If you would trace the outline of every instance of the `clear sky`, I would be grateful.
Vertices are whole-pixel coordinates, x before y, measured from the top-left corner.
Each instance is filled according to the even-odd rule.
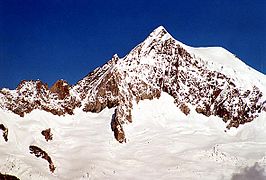
[[[7,0],[0,0],[0,88],[6,87],[14,89],[21,80],[39,79],[51,85],[58,79],[66,79],[71,85],[75,83],[97,67],[102,65],[116,53],[121,57],[125,55],[134,47],[145,39],[153,29],[162,24],[177,40],[191,46],[222,46],[235,54],[247,64],[265,74],[266,73],[266,0],[172,0],[167,1],[161,0],[137,0],[131,1],[121,0]]]

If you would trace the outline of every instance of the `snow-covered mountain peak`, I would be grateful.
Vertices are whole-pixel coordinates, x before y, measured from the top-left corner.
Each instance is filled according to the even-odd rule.
[[[155,42],[164,42],[166,40],[171,39],[169,38],[173,39],[173,38],[167,31],[163,26],[160,26],[158,27],[150,33],[150,35],[144,40],[142,44],[143,44],[142,46],[143,50],[144,50],[150,46],[150,44],[154,43]]]
[[[62,79],[58,80],[49,88],[46,84],[39,80],[22,81],[14,91],[5,88],[0,90],[0,136],[3,136],[1,145],[2,153],[0,165],[0,180],[2,172],[14,172],[25,179],[44,179],[43,174],[50,179],[80,179],[80,174],[85,174],[81,179],[97,178],[102,179],[126,179],[132,176],[119,176],[122,171],[128,172],[137,169],[133,174],[135,179],[143,179],[147,176],[139,176],[139,169],[145,169],[151,165],[158,165],[155,172],[152,167],[149,172],[155,179],[162,176],[166,179],[183,179],[178,177],[172,178],[169,174],[182,174],[191,168],[182,165],[192,161],[186,161],[185,157],[193,157],[208,167],[213,170],[213,162],[223,163],[224,168],[241,161],[221,151],[222,145],[218,147],[217,143],[230,142],[227,149],[237,148],[237,154],[241,154],[239,148],[245,149],[241,140],[246,138],[250,147],[261,150],[260,154],[264,154],[265,144],[260,143],[258,148],[250,141],[262,138],[265,143],[266,87],[266,77],[245,64],[233,54],[223,48],[218,47],[200,48],[190,47],[174,39],[161,25],[124,57],[120,58],[115,54],[102,67],[98,67],[72,86]],[[177,167],[160,172],[155,178],[153,174],[170,162],[181,162]],[[193,179],[200,179],[208,177],[200,170],[190,174]],[[38,159],[33,158],[32,154],[45,160],[49,163],[49,168],[43,168]],[[215,144],[205,146],[203,151],[198,152],[198,147],[202,147],[206,140]],[[119,143],[128,142],[125,146],[120,146],[114,141],[111,132]],[[241,143],[239,147],[235,147],[234,141],[240,139]],[[192,151],[184,151],[189,143]],[[158,153],[154,155],[151,151],[156,149]],[[119,168],[115,172],[114,163]],[[262,161],[265,165],[265,153]],[[22,161],[13,161],[14,157]],[[174,160],[178,156],[182,157],[178,160]],[[168,159],[165,165],[165,155]],[[208,179],[215,179],[215,175]],[[173,155],[168,157],[169,153]]]
[[[112,126],[116,139],[120,142],[125,142],[125,134],[123,130],[123,124],[132,122],[132,116],[133,104],[145,99],[151,99],[160,98],[162,93],[166,93],[174,98],[175,105],[188,115],[192,109],[206,116],[218,116],[226,122],[228,129],[232,127],[237,127],[256,118],[260,112],[265,111],[266,107],[265,100],[265,75],[260,75],[254,70],[243,63],[230,52],[222,48],[193,48],[183,44],[175,39],[161,26],[156,29],[141,43],[134,48],[129,54],[122,58],[115,54],[107,63],[91,72],[73,86],[68,85],[67,81],[61,80],[57,81],[50,89],[45,84],[40,81],[23,81],[15,91],[5,89],[0,91],[0,108],[9,110],[21,116],[23,116],[35,109],[39,109],[47,111],[57,115],[73,114],[75,109],[78,108],[86,112],[92,112],[97,113],[106,108],[115,108],[114,115],[109,119],[112,119]]]
[[[160,26],[158,27],[151,32],[149,36],[151,38],[155,38],[153,39],[157,38],[161,38],[165,36],[171,36],[163,26]]]

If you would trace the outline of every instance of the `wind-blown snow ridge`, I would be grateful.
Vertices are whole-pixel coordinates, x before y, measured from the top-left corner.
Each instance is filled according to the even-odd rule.
[[[228,51],[220,47],[204,48],[192,48],[176,40],[166,31],[164,27],[160,26],[153,31],[145,40],[134,48],[129,54],[122,58],[115,54],[111,60],[101,67],[96,69],[73,86],[68,85],[66,81],[62,80],[58,81],[50,88],[39,80],[35,81],[22,81],[15,90],[2,89],[0,92],[0,108],[11,111],[22,116],[30,112],[35,109],[45,110],[57,115],[73,114],[75,108],[80,108],[87,112],[99,112],[106,108],[115,108],[111,126],[115,136],[119,142],[125,142],[126,140],[123,124],[132,122],[132,115],[133,103],[141,100],[159,98],[164,91],[175,99],[175,103],[187,116],[192,109],[206,116],[216,115],[224,120],[227,124],[228,129],[232,127],[237,127],[241,124],[254,120],[260,113],[266,109],[265,100],[266,100],[265,91],[266,80],[265,76],[249,67]]]

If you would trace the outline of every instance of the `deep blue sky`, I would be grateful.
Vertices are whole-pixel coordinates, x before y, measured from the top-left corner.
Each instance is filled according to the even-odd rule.
[[[122,0],[95,0],[0,0],[0,88],[4,87],[13,88],[23,79],[40,79],[50,85],[60,78],[66,79],[70,84],[74,84],[95,68],[102,65],[116,53],[121,57],[125,55],[135,46],[146,38],[152,30],[161,24],[179,41],[192,46],[222,46],[234,53],[250,66],[266,74],[266,0],[260,0],[175,0],[170,1],[158,0],[136,0],[132,1]]]

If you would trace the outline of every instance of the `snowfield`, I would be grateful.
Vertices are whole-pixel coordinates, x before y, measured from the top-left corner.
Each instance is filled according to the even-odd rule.
[[[56,116],[44,111],[35,110],[22,118],[10,112],[0,110],[0,124],[4,124],[9,129],[8,142],[5,142],[0,130],[0,172],[14,175],[23,180],[49,179],[53,180],[58,179],[62,180],[75,179],[161,179],[169,180],[184,179],[224,180],[231,179],[237,173],[242,173],[242,168],[251,167],[257,162],[256,166],[266,168],[266,113],[264,112],[252,122],[242,125],[237,129],[233,128],[226,130],[226,124],[219,118],[213,116],[209,117],[196,113],[192,108],[188,116],[184,115],[174,103],[174,99],[164,92],[159,99],[145,100],[133,105],[133,123],[124,126],[127,142],[122,144],[115,140],[110,125],[114,109],[105,109],[100,113],[86,113],[79,109],[75,109],[75,115]],[[35,145],[46,151],[56,167],[54,174],[49,171],[48,162],[31,154],[29,150],[29,145]],[[47,142],[40,131],[50,128],[54,139]]]

